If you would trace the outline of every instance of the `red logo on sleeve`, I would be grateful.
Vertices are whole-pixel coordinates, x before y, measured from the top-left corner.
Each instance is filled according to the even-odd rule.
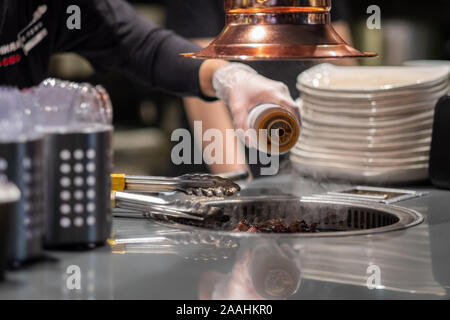
[[[11,66],[17,63],[21,60],[21,56],[18,54],[3,58],[0,58],[0,67],[6,67]]]

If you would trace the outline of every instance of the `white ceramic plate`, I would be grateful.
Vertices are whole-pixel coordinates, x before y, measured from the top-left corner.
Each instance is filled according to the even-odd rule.
[[[397,99],[406,99],[409,97],[414,99],[418,99],[422,97],[428,96],[431,92],[435,92],[439,90],[448,90],[448,79],[440,82],[426,87],[403,90],[391,91],[387,91],[380,93],[366,93],[334,92],[319,90],[315,90],[298,84],[297,89],[303,94],[307,94],[319,97],[325,99],[340,101],[351,101],[358,102],[377,101],[387,103],[392,100]]]
[[[433,66],[431,67],[440,66],[446,66],[450,68],[450,60],[410,60],[412,61],[407,61],[403,63],[404,66],[415,67],[428,67]]]
[[[357,165],[349,163],[333,162],[314,159],[309,159],[295,154],[291,154],[291,159],[297,162],[302,163],[309,163],[313,165],[334,167],[343,169],[361,171],[367,170],[370,171],[376,171],[399,170],[404,170],[420,168],[427,167],[429,163],[423,163],[411,165],[404,165],[386,166],[382,165],[378,166],[376,165]]]
[[[333,106],[344,106],[358,108],[370,106],[376,106],[389,108],[393,106],[400,105],[411,104],[434,99],[437,100],[447,93],[448,85],[447,87],[448,81],[444,81],[438,86],[434,86],[425,90],[410,90],[400,95],[394,95],[383,97],[376,96],[370,97],[363,96],[363,98],[346,93],[341,94],[335,93],[324,93],[320,91],[311,91],[306,90],[302,91],[302,87],[299,87],[301,98],[304,98],[322,105]]]
[[[329,124],[319,124],[307,121],[306,119],[302,119],[302,127],[307,128],[315,132],[321,132],[333,134],[334,133],[340,133],[349,135],[362,136],[378,136],[403,133],[408,133],[416,131],[424,130],[428,130],[432,129],[434,120],[432,119],[423,122],[419,124],[411,123],[395,127],[387,128],[361,128],[347,127],[337,126]]]
[[[415,131],[397,134],[376,136],[363,136],[351,135],[339,133],[331,133],[311,130],[305,127],[303,127],[301,131],[301,136],[306,136],[310,138],[315,138],[340,141],[345,142],[370,143],[376,143],[399,142],[415,141],[432,137],[432,129],[426,130]]]
[[[318,146],[326,148],[341,150],[358,151],[368,152],[373,151],[387,151],[396,150],[411,149],[425,147],[431,145],[431,137],[415,141],[407,141],[379,143],[370,143],[347,142],[327,139],[313,138],[301,136],[300,141],[303,145]]]
[[[433,119],[434,117],[434,110],[409,116],[385,118],[386,119],[368,118],[357,118],[349,116],[330,115],[330,114],[313,111],[304,106],[301,109],[301,116],[303,121],[323,125],[328,125],[347,128],[394,128],[405,125],[412,124],[416,126],[420,126]]]
[[[390,115],[374,114],[367,115],[342,113],[339,109],[323,111],[319,110],[314,106],[307,103],[304,103],[300,108],[301,112],[310,114],[311,116],[330,119],[333,119],[341,123],[349,121],[352,123],[358,123],[359,125],[370,126],[370,124],[377,124],[387,123],[386,126],[390,126],[389,123],[396,125],[403,124],[398,121],[407,121],[404,119],[409,119],[415,117],[420,120],[421,118],[427,119],[434,116],[434,105],[429,105],[425,108],[421,110],[415,110],[407,113]]]
[[[296,159],[293,154],[291,157],[293,168],[302,175],[324,180],[330,179],[345,180],[346,182],[370,185],[398,185],[409,184],[417,182],[422,182],[428,178],[428,165],[413,166],[409,168],[398,169],[394,168],[382,170],[372,170],[362,169],[333,167],[326,165],[322,165],[317,163],[313,163]]]
[[[379,93],[396,90],[416,89],[421,87],[433,85],[444,80],[448,80],[450,68],[446,66],[439,66],[426,68],[422,67],[346,67],[336,66],[329,64],[322,64],[304,71],[298,78],[298,83],[302,86],[316,90],[333,92],[362,93]]]
[[[305,144],[300,140],[292,150],[300,150],[313,153],[323,153],[335,156],[361,157],[372,158],[383,158],[400,159],[420,157],[428,157],[430,152],[430,145],[417,148],[405,148],[400,150],[384,151],[368,151],[352,150],[336,149],[324,147],[313,145],[309,145]]]
[[[395,116],[402,116],[416,113],[429,111],[435,108],[438,98],[425,101],[420,101],[416,103],[403,105],[401,104],[393,104],[388,107],[375,105],[377,104],[368,104],[364,106],[356,107],[350,103],[343,105],[330,105],[322,104],[305,97],[305,100],[302,102],[304,106],[314,111],[336,115],[344,115],[356,117],[372,117]]]
[[[450,60],[413,60],[411,61],[406,61],[404,64],[404,66],[425,67],[436,66],[446,66],[450,68]],[[448,90],[449,93],[450,91],[450,81],[449,81]],[[449,75],[449,80],[450,80],[450,73]]]
[[[363,166],[380,168],[385,167],[405,166],[414,165],[427,164],[429,161],[429,156],[423,156],[419,157],[398,159],[389,158],[361,157],[352,157],[346,156],[332,155],[325,153],[319,153],[313,152],[303,151],[299,149],[293,149],[290,153],[300,158],[309,160],[314,161],[318,161],[330,163],[332,165],[341,164],[345,164],[357,166]]]

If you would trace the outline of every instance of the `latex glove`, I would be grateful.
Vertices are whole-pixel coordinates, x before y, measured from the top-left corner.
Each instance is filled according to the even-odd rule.
[[[284,83],[271,80],[260,75],[253,69],[245,64],[237,63],[232,63],[216,71],[213,78],[213,85],[216,92],[216,96],[227,104],[231,111],[236,126],[240,129],[247,130],[247,118],[250,111],[255,107],[261,104],[268,103],[275,104],[290,111],[300,121],[300,117],[297,105],[290,95],[289,89]]]

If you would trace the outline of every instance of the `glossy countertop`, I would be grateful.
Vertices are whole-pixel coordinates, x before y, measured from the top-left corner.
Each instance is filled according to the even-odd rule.
[[[410,229],[374,235],[322,238],[270,237],[263,235],[256,237],[222,236],[213,232],[183,231],[145,219],[115,218],[112,240],[104,247],[88,251],[63,252],[59,251],[49,251],[47,260],[7,274],[6,282],[0,283],[0,299],[263,299],[274,297],[285,299],[450,299],[450,192],[426,187],[412,187],[413,191],[427,191],[428,195],[395,204],[421,212],[425,219],[423,223]],[[344,185],[310,181],[292,174],[258,180],[247,184],[246,188],[258,192],[269,187],[301,196],[343,189]],[[80,274],[79,288],[73,288],[73,265]]]

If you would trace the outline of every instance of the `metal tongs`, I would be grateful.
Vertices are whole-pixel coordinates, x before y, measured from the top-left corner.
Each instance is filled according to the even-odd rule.
[[[143,177],[120,175],[112,175],[113,180],[111,198],[113,208],[118,208],[148,214],[155,214],[172,218],[181,218],[201,221],[218,213],[221,209],[214,207],[205,205],[205,201],[200,201],[196,198],[184,199],[178,199],[170,201],[153,195],[148,194],[148,192],[154,192],[181,191],[189,195],[204,196],[210,197],[215,196],[230,196],[241,190],[240,187],[232,180],[239,180],[248,178],[249,173],[245,171],[237,171],[221,177],[208,175],[187,175],[177,178]],[[144,193],[133,193],[135,192],[146,192]],[[129,217],[131,215],[127,214],[125,216]]]
[[[217,213],[219,209],[218,208],[205,206],[202,202],[193,200],[182,200],[168,201],[158,197],[145,194],[140,194],[116,191],[112,191],[111,196],[112,207],[138,212],[144,214],[156,214],[173,218],[181,218],[202,221],[208,217]],[[124,216],[129,217],[133,215],[121,213],[115,216]]]
[[[164,177],[134,176],[122,174],[114,174],[111,176],[112,180],[112,191],[129,191],[142,192],[159,193],[164,192],[179,191],[189,195],[204,196],[210,197],[215,196],[231,196],[240,190],[240,186],[233,181],[247,179],[249,175],[248,171],[243,170],[230,173],[231,174],[220,176],[216,176],[204,174],[189,174],[174,178]]]

